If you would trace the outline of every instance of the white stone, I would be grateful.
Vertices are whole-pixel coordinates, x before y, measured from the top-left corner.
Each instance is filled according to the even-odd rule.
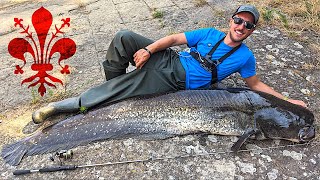
[[[258,162],[260,166],[259,165],[260,171],[260,173],[263,167],[265,171],[266,170],[268,169],[263,160],[259,159],[258,158]]]
[[[244,176],[239,175],[235,176],[235,179],[238,180],[245,180],[245,178],[243,177]]]
[[[258,146],[254,144],[246,144],[246,148],[250,150],[251,150],[252,153],[258,155],[256,154],[261,154],[262,152],[262,151],[261,147]]]
[[[293,44],[298,48],[301,49],[304,47],[302,45],[297,42]]]
[[[189,173],[191,172],[189,167],[190,166],[186,165],[184,167],[184,172]]]
[[[277,71],[270,71],[274,74],[278,75],[282,72],[280,70],[275,70]]]
[[[275,60],[273,60],[272,63],[273,64],[280,67],[284,67],[285,64],[282,62]]]
[[[274,34],[267,34],[267,36],[273,38],[277,38],[278,36]]]
[[[302,158],[303,154],[295,152],[296,151],[291,151],[291,152],[287,150],[284,150],[283,152],[283,156],[288,156],[293,158],[293,159],[298,161],[302,160]]]
[[[282,95],[288,97],[289,97],[290,94],[287,92],[281,92]]]
[[[0,175],[3,177],[8,176],[9,172],[5,172]]]
[[[271,45],[266,45],[266,49],[271,50],[273,46]]]
[[[277,44],[276,47],[280,49],[284,49],[288,47],[285,45],[281,45]]]
[[[306,89],[302,89],[300,90],[303,94],[308,95],[310,94],[310,90]]]
[[[289,177],[288,180],[297,180],[297,178],[293,177]]]
[[[294,51],[295,55],[299,55],[303,54],[299,51],[295,51],[295,53]]]
[[[266,155],[261,155],[262,158],[267,160],[268,162],[272,162],[272,160],[270,156]]]
[[[191,153],[193,148],[192,148],[189,146],[185,147],[186,149],[186,153],[190,154]]]
[[[311,80],[311,76],[308,76],[307,75],[306,80],[310,82]]]
[[[268,178],[269,180],[273,180],[277,179],[278,170],[274,169],[272,169],[272,171],[267,173]]]
[[[221,159],[221,155],[219,154],[215,154],[215,158],[217,159]]]
[[[293,76],[295,76],[293,72],[290,70],[289,72],[288,70],[288,75],[295,77]]]
[[[215,143],[219,142],[218,141],[215,135],[209,135],[208,138],[209,141]]]
[[[205,149],[204,147],[199,144],[197,144],[194,148],[194,152],[197,154],[208,154],[208,153]]]
[[[240,167],[241,171],[241,172],[246,173],[250,173],[252,176],[255,171],[256,173],[256,169],[253,164],[247,163],[243,163],[239,161],[237,161],[236,164]]]
[[[230,136],[231,142],[235,142],[234,143],[238,141],[238,137],[234,136],[232,136],[231,138]]]
[[[317,163],[316,160],[312,159],[308,160],[313,164],[315,165]]]
[[[267,59],[272,60],[276,58],[272,55],[268,54],[266,56]]]
[[[193,140],[195,140],[194,136],[190,135],[186,135],[188,136],[183,137],[181,140],[185,142],[195,141]]]
[[[133,140],[134,139],[130,138],[124,141],[123,142],[124,145],[127,146],[131,146],[133,144]]]
[[[254,32],[252,33],[257,34],[261,34],[259,30],[254,30]]]

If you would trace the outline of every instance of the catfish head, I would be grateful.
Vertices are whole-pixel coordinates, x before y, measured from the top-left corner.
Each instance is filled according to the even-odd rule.
[[[255,120],[257,127],[265,138],[276,139],[281,139],[288,140],[294,142],[306,142],[312,140],[315,136],[315,128],[313,124],[314,122],[314,115],[308,109],[301,107],[297,105],[291,105],[293,106],[281,107],[271,107],[258,110],[255,114]]]

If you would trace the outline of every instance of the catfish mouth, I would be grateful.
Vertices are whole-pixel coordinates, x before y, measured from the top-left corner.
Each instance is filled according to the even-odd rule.
[[[298,134],[299,138],[299,141],[302,142],[306,142],[312,140],[315,136],[315,127],[313,126],[307,126],[301,129],[300,130]]]

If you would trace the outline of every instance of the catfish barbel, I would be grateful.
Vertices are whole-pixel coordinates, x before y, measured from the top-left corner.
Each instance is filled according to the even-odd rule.
[[[11,165],[18,165],[24,156],[48,153],[64,149],[69,149],[80,145],[84,145],[97,140],[117,139],[134,137],[144,139],[163,139],[183,135],[199,133],[240,136],[239,140],[234,146],[235,150],[239,149],[242,144],[247,138],[253,134],[260,139],[283,139],[295,142],[303,142],[311,140],[315,136],[314,119],[314,115],[307,109],[275,97],[271,95],[246,89],[228,89],[224,90],[185,90],[166,94],[149,96],[149,97],[144,96],[127,99],[110,105],[98,108],[87,113],[73,116],[40,131],[13,144],[5,146],[2,150],[2,156],[5,161]]]

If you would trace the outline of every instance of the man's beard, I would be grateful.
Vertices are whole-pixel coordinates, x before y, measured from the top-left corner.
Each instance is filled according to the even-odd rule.
[[[229,31],[230,35],[230,38],[233,42],[237,43],[241,42],[246,39],[249,35],[242,37],[244,38],[238,39],[234,38],[233,34],[230,32]]]

